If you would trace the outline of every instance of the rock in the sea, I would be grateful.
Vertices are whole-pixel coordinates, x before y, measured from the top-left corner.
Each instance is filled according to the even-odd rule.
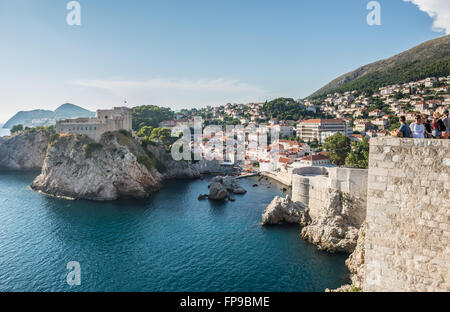
[[[223,185],[228,191],[234,194],[245,194],[247,191],[238,184],[236,178],[234,177],[229,176],[221,177],[219,176],[212,179],[213,184],[214,183],[219,183]]]
[[[320,216],[314,220],[308,225],[302,229],[301,236],[305,239],[319,247],[319,249],[328,251],[329,252],[346,252],[350,253],[354,251],[357,243],[359,227],[353,223],[352,218],[342,215],[342,211],[346,210],[344,206],[350,203],[345,199],[342,193],[336,190],[330,189],[330,194],[326,197],[329,198]]]
[[[28,130],[23,133],[9,137],[3,138],[0,144],[0,169],[13,170],[34,170],[41,169],[43,165],[51,132],[42,130]]]
[[[108,200],[115,200],[119,198],[145,198],[161,188],[161,175],[155,168],[155,163],[134,139],[120,132],[104,133],[99,143],[95,142],[83,135],[62,135],[49,145],[41,173],[30,186],[35,190],[54,196],[103,201]]]
[[[276,196],[273,201],[269,205],[262,216],[262,224],[267,225],[287,223],[293,223],[302,225],[306,225],[309,221],[309,217],[308,212],[302,204],[294,202],[290,199],[289,195],[284,198]]]
[[[208,198],[212,200],[224,200],[230,197],[230,196],[226,187],[222,184],[218,182],[214,182],[210,184],[209,190],[210,192]]]

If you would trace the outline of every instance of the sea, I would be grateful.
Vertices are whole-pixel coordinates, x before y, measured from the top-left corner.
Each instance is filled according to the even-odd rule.
[[[10,134],[10,130],[8,129],[4,129],[2,124],[0,124],[0,137],[5,136],[11,135]]]
[[[122,200],[111,202],[73,201],[48,197],[31,190],[29,186],[39,172],[0,172],[0,291],[40,291],[67,292],[103,291],[198,292],[208,291],[259,292],[322,292],[327,288],[336,288],[345,283],[349,273],[345,266],[346,254],[329,254],[302,240],[300,236],[300,227],[295,225],[261,226],[261,215],[274,196],[285,195],[282,185],[270,180],[260,181],[256,178],[248,178],[238,181],[249,192],[244,195],[233,195],[235,202],[198,201],[198,195],[208,192],[208,179],[169,181],[162,190],[146,200]],[[74,284],[74,272],[80,277]]]

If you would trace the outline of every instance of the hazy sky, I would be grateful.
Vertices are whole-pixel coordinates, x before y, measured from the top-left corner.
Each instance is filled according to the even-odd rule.
[[[270,0],[157,0],[81,0],[81,26],[69,26],[66,22],[68,0],[0,0],[0,123],[4,121],[20,110],[40,109],[53,109],[65,102],[70,102],[92,110],[120,105],[126,97],[129,106],[152,104],[170,107],[174,109],[224,104],[228,102],[247,102],[264,100],[282,96],[298,98],[306,96],[338,76],[367,63],[394,55],[427,40],[436,38],[450,32],[450,0],[381,0],[381,26],[369,26],[366,21],[368,0]]]

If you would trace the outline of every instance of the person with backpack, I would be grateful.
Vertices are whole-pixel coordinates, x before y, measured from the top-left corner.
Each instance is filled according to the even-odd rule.
[[[446,128],[444,138],[450,139],[450,125],[449,110],[445,110],[444,113],[443,121],[444,125]]]
[[[433,115],[432,132],[433,139],[434,138],[441,138],[442,134],[442,133],[446,131],[446,127],[441,119],[441,116],[439,112],[435,112]]]
[[[422,114],[422,123],[425,129],[424,134],[424,138],[432,138],[432,125],[428,117],[430,117],[426,114]]]

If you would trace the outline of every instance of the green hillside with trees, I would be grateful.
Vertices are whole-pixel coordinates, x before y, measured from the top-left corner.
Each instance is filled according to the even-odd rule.
[[[334,80],[310,96],[310,98],[317,98],[325,96],[328,94],[338,92],[342,93],[348,91],[356,90],[371,93],[377,91],[380,87],[393,84],[400,84],[423,79],[429,77],[440,77],[450,75],[450,35],[449,35],[424,43],[407,51],[387,59],[363,66],[352,72],[345,74]]]
[[[323,114],[308,111],[302,106],[292,98],[279,98],[268,102],[266,102],[263,107],[263,111],[266,116],[270,118],[276,118],[280,120],[298,120],[306,118],[323,117]]]

